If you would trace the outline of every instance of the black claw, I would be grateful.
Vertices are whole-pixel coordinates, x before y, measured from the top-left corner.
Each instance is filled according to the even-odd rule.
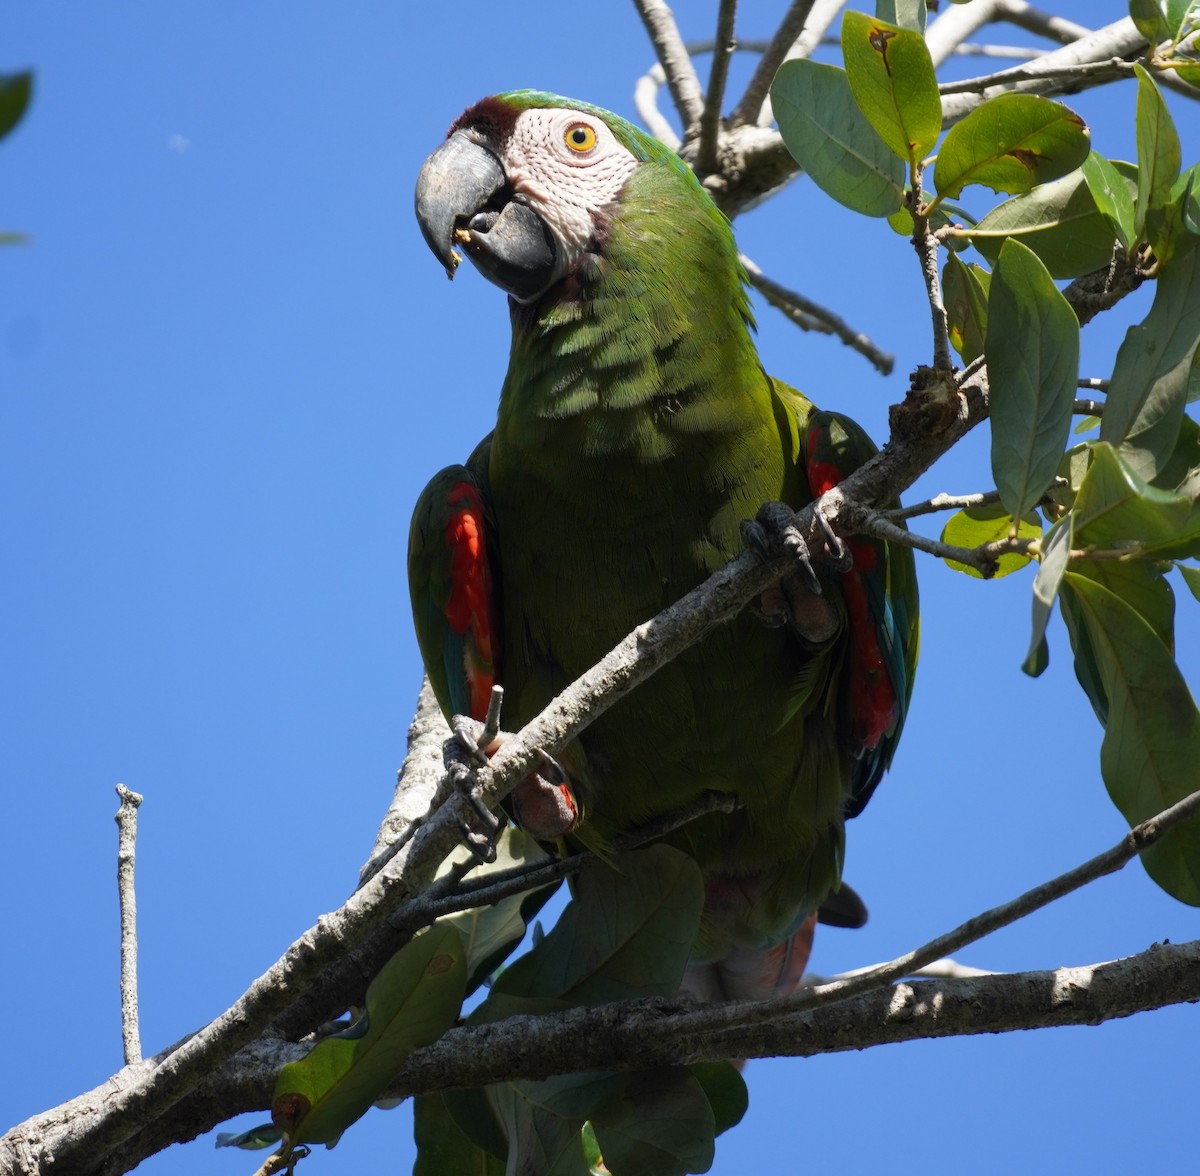
[[[486,729],[476,720],[464,715],[456,715],[452,717],[451,724],[454,740],[470,764],[479,767],[485,766],[488,762],[488,758],[480,746],[480,738],[487,738]]]
[[[814,508],[814,518],[823,533],[825,539],[827,558],[834,570],[840,573],[849,572],[853,566],[853,556],[846,544],[833,530],[831,525],[823,513],[818,509]]]
[[[538,774],[546,783],[554,787],[560,787],[569,781],[568,773],[559,762],[539,747],[536,751],[541,765]]]

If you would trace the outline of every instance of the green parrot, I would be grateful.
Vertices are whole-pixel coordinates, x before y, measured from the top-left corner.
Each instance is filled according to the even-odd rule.
[[[417,637],[429,676],[444,713],[483,717],[494,682],[504,687],[504,727],[517,730],[628,633],[724,566],[750,538],[768,549],[776,540],[777,502],[799,509],[850,473],[876,450],[861,429],[766,374],[757,356],[750,306],[730,224],[677,154],[615,114],[552,94],[523,90],[483,99],[461,115],[419,173],[415,211],[428,244],[453,277],[460,246],[481,273],[508,293],[513,340],[495,428],[465,463],[437,473],[417,503],[410,536],[409,579]],[[917,593],[911,551],[858,536],[843,543],[831,536],[829,546],[597,719],[572,745],[515,788],[507,806],[517,823],[539,838],[604,848],[616,835],[685,806],[706,789],[731,791],[741,803],[732,814],[706,814],[668,836],[702,868],[706,907],[683,989],[703,999],[791,992],[804,969],[817,910],[841,885],[845,819],[862,809],[891,761],[910,699],[917,652]]]

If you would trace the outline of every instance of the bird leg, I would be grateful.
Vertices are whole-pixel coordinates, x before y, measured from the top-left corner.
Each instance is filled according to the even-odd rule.
[[[468,803],[469,811],[458,815],[458,823],[463,833],[466,845],[482,862],[489,863],[496,859],[496,840],[506,821],[492,812],[483,799],[476,769],[488,763],[488,752],[484,750],[494,739],[481,745],[481,739],[487,731],[487,725],[464,715],[455,715],[451,721],[452,735],[443,746],[444,763],[455,789]]]
[[[822,645],[837,632],[841,622],[837,608],[827,597],[808,544],[795,522],[795,513],[786,503],[765,502],[754,519],[741,523],[744,544],[766,562],[785,553],[794,559],[793,569],[761,593],[758,611],[762,622],[771,627],[789,626],[802,640],[814,646]],[[824,551],[816,558],[819,564],[835,573],[848,572],[854,563],[851,552],[819,510],[814,509],[814,516],[824,537]]]
[[[473,768],[484,765],[511,735],[499,730],[498,706],[492,705],[487,722],[482,724],[466,716],[455,716],[452,722],[453,738],[446,743],[447,766],[455,779],[455,784],[480,820],[460,821],[468,847],[488,862],[495,853],[494,840],[504,823],[483,802]],[[555,840],[571,832],[581,820],[580,807],[568,772],[557,760],[541,749],[537,749],[541,767],[520,781],[511,792],[508,802],[514,821],[524,830],[540,840]]]

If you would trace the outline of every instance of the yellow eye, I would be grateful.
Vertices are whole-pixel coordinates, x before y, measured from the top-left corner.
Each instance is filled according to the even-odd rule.
[[[596,145],[597,137],[593,128],[585,123],[576,123],[568,127],[564,135],[564,142],[572,151],[581,154],[591,151]]]

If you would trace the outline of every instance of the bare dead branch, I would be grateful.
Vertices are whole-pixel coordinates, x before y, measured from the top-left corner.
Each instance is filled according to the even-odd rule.
[[[700,83],[690,56],[684,44],[670,9],[662,0],[633,0],[663,68],[667,84],[683,124],[685,141],[698,134],[704,104]]]
[[[120,803],[115,819],[118,827],[117,875],[120,913],[120,989],[124,1059],[127,1065],[139,1062],[142,1058],[139,1027],[135,872],[137,825],[137,811],[144,797],[119,783],[116,788]]]
[[[866,357],[881,374],[888,375],[893,371],[895,359],[893,355],[882,350],[865,334],[854,329],[835,313],[802,295],[783,286],[771,279],[750,259],[743,254],[738,254],[751,285],[761,293],[767,302],[783,313],[801,329],[818,331],[835,335],[845,344]]]
[[[793,0],[772,39],[768,44],[744,93],[731,115],[731,125],[756,123],[778,68],[793,47],[803,31],[813,6],[813,0]]]
[[[709,85],[700,124],[700,132],[695,168],[700,175],[716,169],[721,116],[731,56],[735,48],[735,32],[736,0],[720,0],[716,34],[713,45]]]

